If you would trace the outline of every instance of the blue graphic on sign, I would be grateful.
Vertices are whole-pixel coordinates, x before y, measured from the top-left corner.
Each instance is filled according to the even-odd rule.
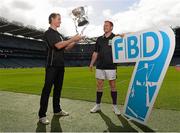
[[[113,38],[113,44],[112,48],[113,52],[113,59],[115,63],[128,62],[136,62],[136,64],[131,81],[129,87],[125,105],[124,110],[124,115],[132,119],[144,124],[146,123],[156,98],[162,82],[168,67],[174,51],[175,45],[175,39],[174,34],[171,29],[166,27],[159,30],[152,30],[144,32],[137,33],[136,35],[130,35],[124,38]]]

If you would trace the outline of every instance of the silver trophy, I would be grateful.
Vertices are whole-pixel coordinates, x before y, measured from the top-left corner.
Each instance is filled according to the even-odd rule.
[[[79,34],[83,35],[83,33],[89,23],[87,13],[88,15],[88,11],[87,6],[83,7],[83,6],[76,8],[72,10],[72,15],[71,15],[74,21],[76,32],[78,34]],[[78,29],[81,29],[81,31],[80,33]]]

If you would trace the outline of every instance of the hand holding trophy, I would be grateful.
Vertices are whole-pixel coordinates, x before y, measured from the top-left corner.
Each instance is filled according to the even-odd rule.
[[[82,36],[78,34],[72,37],[72,38],[74,42],[78,42],[84,38],[83,36],[82,38]]]
[[[82,37],[83,35],[84,30],[87,28],[87,27],[89,23],[87,13],[88,11],[87,6],[84,7],[83,6],[73,9],[71,15],[74,22],[75,27],[76,31],[76,33],[81,35]],[[85,41],[85,37],[84,39],[81,41]],[[82,29],[81,30],[81,31],[78,30]]]

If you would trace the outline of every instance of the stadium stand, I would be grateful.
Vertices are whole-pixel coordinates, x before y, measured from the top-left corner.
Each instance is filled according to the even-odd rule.
[[[29,40],[24,38],[20,38],[12,36],[1,34],[0,35],[0,67],[8,68],[10,67],[14,68],[19,67],[39,67],[44,65],[44,59],[46,54],[46,48],[43,41]]]
[[[176,35],[176,45],[175,50],[171,63],[171,65],[179,65],[180,63],[180,27],[178,27],[174,29],[174,31]]]
[[[38,30],[35,28],[31,26],[22,26],[24,25],[18,22],[9,22],[5,19],[0,17],[0,68],[12,68],[43,67],[45,66],[46,54],[46,50],[47,50],[45,42],[42,40],[43,34],[44,31],[42,29]],[[82,43],[78,44],[74,48],[69,51],[65,51],[65,65],[68,66],[88,66],[94,49],[95,43],[96,38],[89,38],[86,43]],[[174,30],[176,34],[176,49],[173,58],[171,62],[171,65],[175,65],[180,64],[180,28],[178,27],[174,29]],[[134,65],[132,64],[121,64],[124,65]]]
[[[26,39],[27,38],[20,38],[12,36],[1,34],[0,35],[0,67],[6,68],[10,68],[10,67],[14,68],[21,67],[41,67],[45,66],[46,54],[46,44],[42,41]],[[75,48],[69,51],[66,51],[65,54],[66,66],[87,66],[90,60],[90,57],[93,51],[94,47],[94,45],[88,44],[87,45],[77,44]]]

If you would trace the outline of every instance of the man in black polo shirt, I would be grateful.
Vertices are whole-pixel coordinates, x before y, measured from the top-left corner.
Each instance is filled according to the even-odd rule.
[[[82,39],[82,37],[78,35],[75,36],[68,40],[64,40],[63,36],[57,31],[57,28],[60,27],[61,22],[61,18],[60,14],[54,13],[52,13],[49,17],[49,22],[50,26],[48,30],[44,33],[44,41],[46,42],[48,49],[47,62],[46,66],[45,81],[41,96],[40,103],[40,107],[38,115],[39,115],[39,122],[43,123],[44,124],[49,124],[49,122],[47,118],[46,119],[46,114],[48,105],[48,101],[52,86],[54,86],[53,95],[53,109],[54,115],[65,116],[69,115],[69,114],[61,109],[60,103],[60,99],[63,82],[64,74],[64,50],[67,50],[71,48],[75,45],[75,43]]]
[[[116,64],[113,63],[112,53],[111,44],[112,40],[115,35],[112,33],[113,27],[113,23],[110,21],[105,21],[104,24],[104,32],[105,32],[103,36],[98,37],[95,45],[95,49],[91,60],[90,67],[89,65],[91,72],[95,61],[96,63],[96,74],[97,84],[96,101],[96,105],[89,111],[92,113],[94,113],[101,110],[100,106],[102,94],[103,94],[103,87],[104,81],[105,79],[109,80],[109,84],[111,89],[111,94],[113,105],[113,110],[116,115],[120,115],[120,112],[117,106],[117,99],[116,80],[116,68],[117,68]]]

